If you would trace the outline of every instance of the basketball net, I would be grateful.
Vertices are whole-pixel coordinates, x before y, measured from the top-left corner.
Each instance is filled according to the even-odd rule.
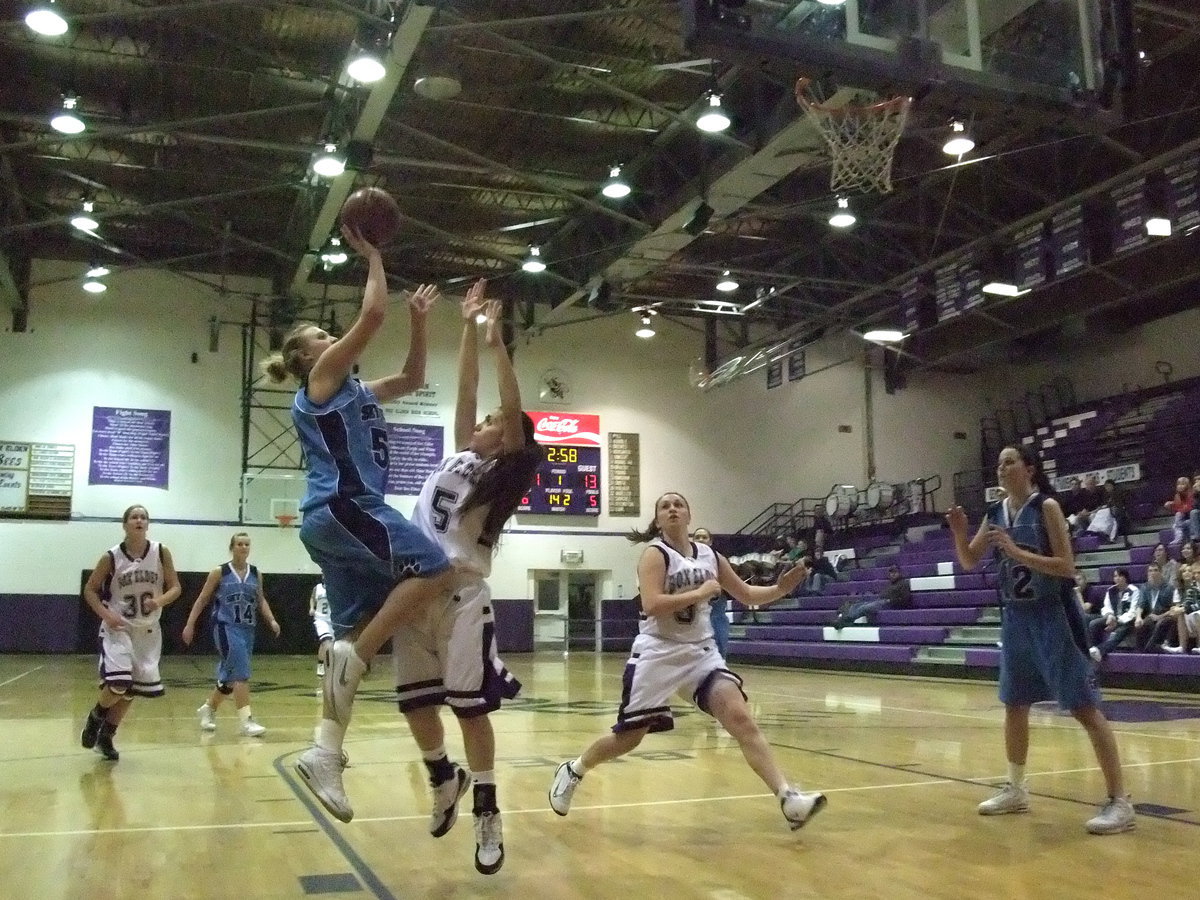
[[[832,159],[830,187],[835,194],[854,192],[890,192],[892,188],[891,176],[895,150],[906,123],[912,102],[911,97],[896,97],[871,105],[849,104],[837,108],[820,104],[810,90],[811,79],[801,77],[795,87],[796,101],[808,119],[824,136],[829,146]]]
[[[278,524],[280,528],[286,528],[290,527],[297,517],[295,515],[285,514],[278,514],[276,517]]]

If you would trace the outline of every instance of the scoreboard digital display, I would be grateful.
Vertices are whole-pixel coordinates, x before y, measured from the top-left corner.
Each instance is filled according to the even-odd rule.
[[[535,423],[535,436],[545,451],[546,457],[536,470],[534,483],[517,508],[518,512],[536,514],[598,516],[601,509],[601,451],[599,445],[598,416],[573,414],[529,412]]]

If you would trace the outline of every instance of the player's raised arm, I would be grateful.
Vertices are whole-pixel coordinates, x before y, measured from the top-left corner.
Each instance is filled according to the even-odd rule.
[[[522,418],[522,407],[519,386],[511,358],[502,338],[500,318],[503,310],[499,301],[490,300],[486,307],[487,322],[486,329],[486,341],[494,351],[503,424],[502,452],[511,453],[518,451],[525,445],[525,436]]]
[[[435,285],[426,284],[409,294],[407,300],[410,316],[410,334],[408,354],[401,370],[391,375],[368,382],[367,385],[382,403],[416,391],[424,385],[427,360],[427,318],[429,310],[441,296]]]
[[[477,413],[479,373],[478,328],[476,318],[485,308],[484,293],[486,289],[486,280],[480,279],[469,288],[461,306],[463,325],[458,361],[458,380],[454,426],[454,448],[460,451],[468,447],[475,429]]]
[[[987,547],[987,536],[988,526],[986,518],[982,521],[979,529],[973,538],[967,539],[968,523],[965,508],[956,505],[947,512],[946,519],[954,540],[955,550],[960,564],[965,569],[971,570],[977,566]]]
[[[727,593],[745,605],[757,607],[771,604],[787,597],[810,573],[802,560],[780,576],[775,585],[749,585],[735,572],[726,558],[722,554],[714,552],[718,565],[718,583]]]

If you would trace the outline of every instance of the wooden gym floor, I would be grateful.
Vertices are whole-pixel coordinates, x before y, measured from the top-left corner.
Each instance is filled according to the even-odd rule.
[[[115,740],[123,757],[114,765],[79,747],[77,733],[94,697],[94,660],[83,657],[0,656],[0,896],[15,898],[260,898],[328,897],[713,898],[1088,898],[1196,896],[1200,870],[1200,696],[1106,691],[1106,707],[1118,732],[1129,789],[1142,812],[1136,832],[1090,837],[1082,827],[1102,797],[1103,785],[1083,729],[1051,708],[1035,710],[1029,768],[1033,810],[1025,815],[980,818],[974,807],[1004,775],[1000,708],[993,684],[741,667],[756,715],[791,779],[828,794],[829,807],[804,830],[792,833],[729,737],[704,715],[681,706],[675,731],[650,737],[629,757],[587,775],[565,820],[549,811],[545,794],[555,766],[610,726],[619,693],[622,655],[515,655],[506,660],[525,686],[521,698],[494,717],[507,858],[502,872],[488,878],[474,872],[469,793],[457,827],[440,841],[429,837],[425,776],[416,751],[391,702],[387,659],[363,688],[347,746],[352,763],[344,778],[357,818],[342,826],[313,804],[290,767],[310,738],[318,711],[315,673],[309,659],[261,656],[256,661],[254,716],[269,729],[263,738],[239,738],[231,702],[220,709],[216,734],[201,734],[194,712],[211,686],[212,659],[166,658],[166,698],[137,702]],[[448,745],[461,760],[461,738],[447,713]]]

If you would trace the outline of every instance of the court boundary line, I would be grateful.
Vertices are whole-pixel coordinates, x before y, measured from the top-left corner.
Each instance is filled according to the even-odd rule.
[[[28,675],[45,668],[45,664],[42,664],[10,678],[0,683],[0,688],[4,687]]]
[[[322,809],[292,777],[282,761],[298,752],[294,750],[277,757],[272,764],[312,816],[312,820],[212,823],[193,825],[168,825],[30,832],[0,832],[0,839],[10,838],[66,837],[113,834],[299,827],[317,824],[341,850],[344,844],[352,866],[356,859],[377,880],[372,871],[329,820]],[[913,770],[910,763],[905,766],[867,761],[826,751],[809,750],[789,745],[775,744],[799,752],[812,753],[916,776],[921,780],[868,785],[859,785],[821,789],[824,794],[844,794],[954,784],[994,788],[993,782],[1005,776],[999,775],[972,779]],[[763,791],[755,793],[623,802],[572,806],[574,811],[636,808],[769,799],[771,795]],[[410,815],[355,817],[352,824],[426,821],[429,813],[415,813]],[[1099,771],[1098,766],[1026,773],[1028,779]],[[1127,768],[1200,763],[1200,757],[1182,759],[1153,761],[1127,764]],[[1030,791],[1033,796],[1080,805],[1095,806],[1091,801]],[[552,812],[547,805],[530,808],[503,809],[503,815],[526,815]],[[1200,822],[1166,815],[1139,812],[1139,814],[1169,822],[1200,826]],[[396,899],[389,893],[381,896]]]

